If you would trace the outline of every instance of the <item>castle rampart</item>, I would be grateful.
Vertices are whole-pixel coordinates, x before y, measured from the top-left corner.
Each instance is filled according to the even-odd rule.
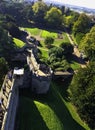
[[[22,82],[19,82],[23,80],[22,79],[21,74],[20,77],[16,77],[19,75],[13,73],[13,75],[11,72],[11,77],[9,77],[8,73],[5,78],[4,82],[1,89],[1,95],[0,99],[3,99],[2,102],[1,106],[2,110],[0,114],[2,113],[2,119],[1,130],[14,130],[15,123],[15,119],[19,102],[19,86],[22,85]]]
[[[28,49],[27,61],[28,67],[29,65],[29,70],[24,73],[24,69],[15,68],[13,72],[11,71],[10,70],[6,76],[1,89],[0,99],[2,100],[1,104],[0,119],[0,124],[1,130],[14,130],[15,124],[16,115],[19,103],[19,88],[23,88],[28,87],[26,88],[30,87],[32,92],[39,94],[42,94],[47,93],[48,89],[49,90],[51,78],[51,73],[50,69],[43,65],[44,67],[42,67],[43,68],[45,68],[42,70],[41,67],[41,66],[42,65],[38,64],[34,55],[32,49],[29,51]],[[27,82],[28,80],[28,84],[27,86]],[[24,84],[26,81],[26,85]]]

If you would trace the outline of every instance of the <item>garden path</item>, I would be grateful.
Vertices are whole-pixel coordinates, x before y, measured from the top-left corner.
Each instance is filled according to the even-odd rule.
[[[81,53],[79,51],[78,47],[74,45],[74,42],[70,35],[67,31],[68,30],[64,29],[68,38],[70,42],[74,47],[74,53],[73,53],[76,57],[77,55],[77,57],[82,68],[85,68],[87,64],[88,63],[85,63],[83,59],[81,57]]]
[[[41,37],[42,29],[39,34],[34,37],[39,41],[41,41],[45,39]]]

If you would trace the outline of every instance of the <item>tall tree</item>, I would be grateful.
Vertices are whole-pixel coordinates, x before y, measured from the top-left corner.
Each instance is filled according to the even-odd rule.
[[[46,13],[47,9],[47,6],[42,0],[40,1],[35,2],[33,6],[32,7],[34,14],[34,18],[36,22],[40,22],[40,23],[44,21],[44,17]]]
[[[95,122],[94,124],[95,118],[95,62],[90,63],[86,68],[81,68],[75,76],[74,74],[74,77],[72,81],[72,83],[70,87],[71,93],[71,98],[73,102],[76,106],[79,113],[82,119],[88,123],[91,128],[91,130],[93,129],[94,130],[95,128]]]
[[[86,55],[89,59],[90,60],[95,61],[95,26],[93,27],[92,27],[91,31],[85,35],[86,36],[82,38],[84,39],[82,39],[79,46],[80,50],[83,50]]]
[[[65,12],[65,6],[61,6],[61,8],[60,8],[62,12],[63,16]]]
[[[70,30],[68,31],[72,31],[73,26],[76,21],[78,20],[79,14],[78,12],[72,11],[71,11],[69,15],[65,16],[64,15],[64,20],[63,18],[65,26]]]
[[[68,69],[69,67],[70,69],[70,66],[66,59],[65,58],[63,54],[63,49],[60,47],[54,47],[50,49],[49,52],[49,56],[48,63],[51,68],[55,71],[55,70],[59,70],[63,71]]]
[[[45,21],[46,20],[48,25],[52,27],[57,27],[61,26],[62,22],[62,18],[63,18],[61,10],[55,7],[53,7],[48,11],[47,12],[45,17]]]
[[[4,29],[1,27],[0,28],[0,57],[5,57],[7,59],[11,59],[12,54],[10,53],[15,52],[14,49],[14,45],[11,37],[8,36],[8,32]]]
[[[22,12],[22,16],[23,14],[24,19],[29,20],[33,20],[33,14],[34,14],[30,4],[28,5],[27,5],[23,8]]]
[[[71,43],[65,42],[67,43],[63,43],[59,46],[62,48],[63,48],[63,54],[67,56],[69,55],[69,56],[73,53],[74,49],[73,45],[69,44]]]
[[[6,28],[8,30],[11,36],[12,35],[13,37],[20,38],[21,34],[21,32],[16,24],[12,22],[8,22],[10,23],[7,23]]]
[[[79,19],[74,23],[73,30],[75,36],[77,33],[87,33],[90,27],[90,23],[91,21],[89,17],[84,13],[80,14],[81,15],[77,18]]]
[[[49,49],[51,47],[54,42],[54,38],[50,37],[46,37],[44,42],[45,42],[46,45]]]

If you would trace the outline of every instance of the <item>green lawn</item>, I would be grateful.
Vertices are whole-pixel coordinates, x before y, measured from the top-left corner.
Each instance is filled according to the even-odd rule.
[[[31,34],[31,35],[36,36],[34,35],[39,35],[41,31],[40,29],[36,28],[24,28],[24,30],[25,30]]]
[[[57,38],[57,33],[50,33],[51,32],[45,31],[46,30],[42,31],[41,37],[43,35],[43,38],[45,38],[47,36],[55,37],[54,44],[53,44],[54,46],[59,46],[62,42],[69,42],[69,40],[66,34],[66,33],[63,33],[63,39],[59,39]],[[45,45],[44,45],[44,41],[41,41],[41,42],[44,48]],[[42,33],[47,32],[45,34]],[[54,34],[54,35],[51,34]],[[56,35],[54,36],[54,35]]]
[[[72,62],[71,64],[71,68],[74,70],[76,70],[80,68],[81,67],[79,63],[75,62]]]
[[[42,46],[43,47],[37,47],[39,48],[41,52],[43,57],[48,58],[48,47],[47,49],[43,40],[41,41],[40,42]]]
[[[58,39],[58,34],[55,32],[44,30],[36,28],[22,28],[25,30],[31,34],[31,35],[36,36],[38,35],[44,39],[42,41],[40,41],[42,44],[44,48],[46,48],[44,44],[44,40],[46,37],[53,37],[55,40],[53,45],[55,46],[59,46],[62,42],[69,42],[69,40],[65,32],[63,32],[63,39]]]
[[[72,36],[72,40],[73,39],[75,44],[79,44],[76,42],[76,40],[73,34],[70,36]]]
[[[54,46],[58,46],[59,47],[62,42],[63,44],[64,40],[62,39],[55,39],[54,43],[53,44]]]
[[[29,94],[30,96],[29,98],[25,97],[21,97],[20,99],[19,120],[20,120],[19,125],[19,130],[90,130],[86,124],[81,120],[76,112],[76,111],[72,104],[67,100],[66,101],[67,95],[66,87],[64,85],[63,87],[59,85],[57,85],[57,86],[53,83],[51,88],[48,94],[43,96],[39,96],[33,100],[31,97],[31,94]]]
[[[40,42],[42,46],[42,48],[43,48],[47,49],[45,44],[44,41],[45,40],[41,40]]]
[[[58,38],[57,33],[44,30],[42,30],[41,37],[43,38],[50,37],[57,38],[57,36]]]
[[[13,40],[16,46],[20,48],[24,46],[26,44],[24,42],[16,38],[13,38]]]
[[[35,36],[40,35],[41,38],[42,36],[43,40],[40,41],[40,42],[42,46],[42,47],[39,48],[42,53],[42,56],[48,58],[48,48],[47,50],[46,46],[44,42],[44,39],[48,36],[53,37],[55,39],[53,45],[54,46],[58,46],[59,47],[61,43],[70,42],[65,32],[63,32],[63,39],[58,39],[58,36],[56,32],[54,32],[43,30],[36,28],[25,28],[23,29],[31,33],[31,35]],[[72,64],[71,62],[71,67],[75,70],[81,67],[80,66],[78,63],[74,62]]]
[[[49,107],[49,105],[38,101],[34,101],[35,105],[37,108],[40,114],[43,119],[43,120],[47,127],[47,129],[52,130],[58,130],[56,129],[61,130],[62,130],[63,126],[62,122],[61,122],[56,114],[52,109],[50,105]]]
[[[65,85],[62,84],[60,85],[59,81],[57,85],[54,83],[53,84],[53,90],[55,91],[57,98],[58,96],[60,100],[64,103],[65,107],[64,113],[66,109],[67,112],[69,113],[66,115],[67,119],[66,120],[68,119],[68,123],[71,125],[72,125],[74,126],[70,129],[70,125],[69,127],[68,125],[69,129],[65,129],[67,130],[71,129],[69,130],[90,130],[90,128],[86,125],[88,124],[84,124],[86,123],[82,121],[77,113],[76,109],[73,105],[69,100],[68,90],[69,92],[68,87],[68,86],[70,83],[70,79],[68,79],[68,80],[63,82],[64,84]]]
[[[40,48],[39,48],[42,53],[42,56],[46,58],[48,58],[48,49]]]
[[[70,42],[65,32],[63,32],[63,38],[64,42]]]

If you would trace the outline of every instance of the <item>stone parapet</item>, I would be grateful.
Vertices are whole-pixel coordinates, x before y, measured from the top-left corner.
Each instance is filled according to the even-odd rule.
[[[29,50],[29,55],[27,57],[27,63],[29,66],[30,72],[32,72],[31,75],[32,78],[31,83],[31,90],[35,93],[42,94],[47,93],[47,92],[49,89],[52,75],[51,70],[48,68],[43,64],[42,66],[39,64],[37,62],[32,50]]]
[[[17,86],[15,86],[16,82],[15,84],[15,79],[14,77],[11,81],[8,77],[9,76],[6,76],[2,86],[1,93],[1,97],[3,100],[2,104],[1,106],[4,113],[3,116],[2,121],[1,130],[14,130],[15,122],[16,113],[18,105],[19,96],[19,92]],[[4,89],[5,87],[5,91]]]

